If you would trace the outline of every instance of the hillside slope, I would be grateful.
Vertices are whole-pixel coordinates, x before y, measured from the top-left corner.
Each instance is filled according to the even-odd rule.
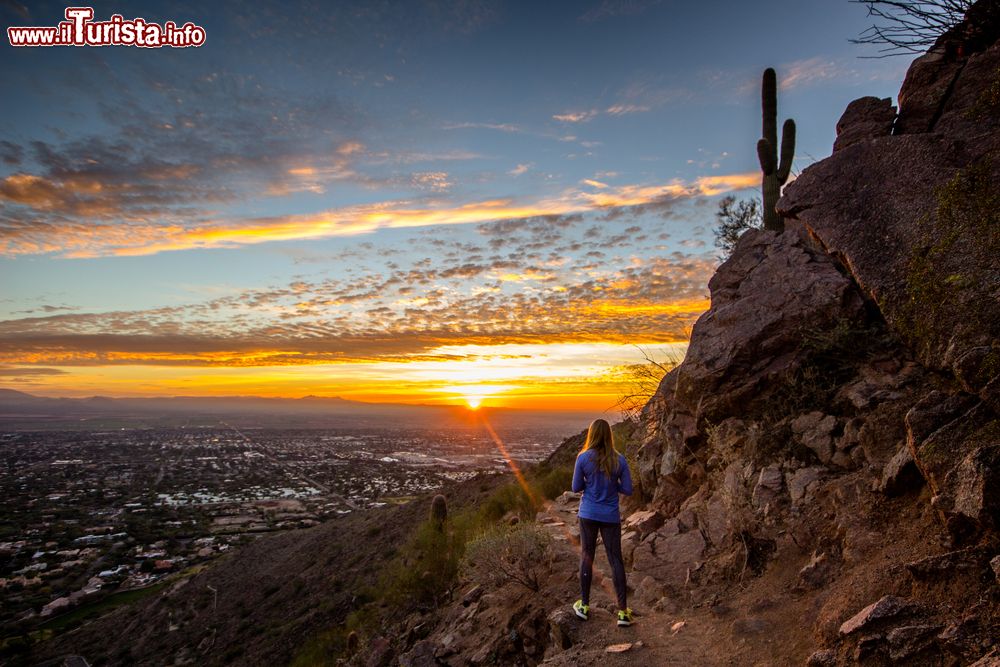
[[[288,664],[302,651],[308,639],[343,624],[347,616],[367,601],[362,597],[428,514],[431,498],[427,496],[403,505],[392,505],[340,516],[313,528],[263,537],[198,573],[183,579],[155,597],[116,611],[37,647],[35,655],[24,657],[28,664],[66,654],[84,655],[92,665],[263,665]],[[475,505],[508,480],[506,476],[489,475],[454,484],[447,490],[449,501],[459,506]]]

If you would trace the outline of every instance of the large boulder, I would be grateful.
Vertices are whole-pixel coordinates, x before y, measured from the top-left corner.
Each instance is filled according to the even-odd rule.
[[[823,332],[839,325],[859,326],[866,319],[864,300],[852,282],[801,226],[792,224],[782,235],[754,229],[743,235],[729,260],[722,265],[710,281],[711,308],[696,321],[685,360],[665,377],[643,413],[646,430],[639,456],[639,470],[644,489],[653,491],[653,504],[666,516],[673,515],[699,479],[697,463],[691,453],[702,447],[706,423],[718,424],[729,417],[767,408],[776,390],[800,368],[809,355],[803,344],[804,332]]]
[[[891,595],[887,595],[869,605],[841,624],[839,631],[840,636],[852,634],[860,630],[867,629],[879,622],[896,618],[913,610],[913,604],[908,600]]]
[[[1000,189],[1000,106],[994,88],[984,87],[1000,70],[1000,31],[993,22],[970,38],[958,31],[912,65],[899,95],[900,115],[892,136],[868,135],[868,140],[844,140],[833,155],[810,166],[786,188],[777,209],[788,218],[799,221],[847,268],[866,295],[876,303],[888,323],[927,367],[952,372],[967,391],[978,393],[1000,374]],[[880,118],[879,105],[866,98],[851,105],[860,115]]]
[[[909,68],[898,96],[900,107],[895,129],[896,133],[924,133],[946,129],[953,122],[975,122],[976,118],[963,118],[963,111],[976,104],[983,90],[983,82],[991,81],[994,73],[988,67],[988,59],[981,56],[995,46],[1000,29],[1000,6],[994,0],[980,0],[971,7],[966,20],[955,26],[940,37],[928,52],[913,62]]]
[[[641,577],[648,576],[659,582],[678,587],[684,585],[688,580],[692,571],[696,570],[704,554],[707,544],[700,531],[694,530],[684,533],[675,533],[662,530],[657,533],[653,533],[636,548],[633,558],[633,571]]]
[[[832,156],[807,168],[785,191],[777,209],[787,218],[805,226],[830,254],[837,257],[866,296],[876,304],[887,324],[925,367],[951,375],[951,384],[926,396],[907,414],[907,451],[896,448],[892,458],[873,450],[868,418],[859,438],[868,461],[881,465],[888,460],[881,487],[889,494],[903,489],[904,473],[915,465],[934,493],[934,506],[955,538],[967,538],[998,527],[998,451],[1000,447],[1000,187],[1000,102],[996,83],[1000,65],[1000,3],[979,0],[966,21],[942,36],[931,50],[912,64],[898,97],[900,109],[891,135],[880,136],[870,124],[884,119],[887,104],[868,98],[854,102],[845,114],[843,133],[857,132],[861,138],[845,135]],[[819,455],[829,451],[825,441],[819,442]],[[895,445],[895,437],[882,442]]]
[[[975,537],[983,531],[1000,527],[1000,421],[989,406],[970,395],[933,391],[916,404],[906,415],[907,447],[922,475],[934,493],[933,504],[954,537],[961,539]]]
[[[836,152],[856,143],[878,137],[887,136],[891,133],[896,116],[896,108],[892,106],[890,98],[881,99],[874,97],[864,97],[850,103],[836,126],[837,137],[832,151]]]

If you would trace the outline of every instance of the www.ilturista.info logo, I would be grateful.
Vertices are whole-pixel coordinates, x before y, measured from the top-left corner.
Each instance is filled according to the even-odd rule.
[[[54,27],[7,27],[7,33],[11,46],[21,47],[72,46],[134,46],[144,48],[174,47],[178,48],[202,46],[206,40],[206,30],[188,21],[179,27],[174,21],[167,21],[162,25],[137,18],[127,20],[118,14],[112,15],[108,21],[93,21],[94,11],[92,7],[66,7],[64,20]]]

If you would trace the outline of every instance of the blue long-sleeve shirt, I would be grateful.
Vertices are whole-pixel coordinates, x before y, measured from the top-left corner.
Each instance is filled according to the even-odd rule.
[[[582,518],[610,523],[619,523],[621,519],[619,509],[619,494],[630,495],[634,492],[628,464],[624,456],[619,453],[617,473],[614,479],[610,479],[599,467],[595,450],[587,450],[577,456],[571,488],[575,492],[583,492],[578,514]]]

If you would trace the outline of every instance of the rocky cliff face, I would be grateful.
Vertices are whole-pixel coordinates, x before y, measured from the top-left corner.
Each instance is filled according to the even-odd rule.
[[[822,246],[842,263],[865,296],[876,304],[888,324],[926,368],[940,373],[950,386],[923,398],[909,418],[909,448],[935,495],[934,502],[954,534],[996,527],[997,498],[990,495],[1000,438],[996,420],[1000,390],[1000,120],[1000,47],[995,40],[999,24],[995,4],[980,3],[984,24],[973,29],[965,26],[942,39],[938,47],[912,64],[900,93],[900,109],[893,134],[871,124],[870,117],[884,115],[884,108],[842,121],[841,137],[866,128],[865,137],[837,149],[831,157],[807,169],[787,191],[779,207],[789,217],[801,221]]]
[[[787,220],[785,232],[749,231],[710,281],[711,307],[695,324],[686,358],[663,381],[641,414],[637,460],[643,505],[624,522],[623,547],[640,624],[628,641],[584,626],[558,605],[574,596],[572,496],[539,513],[538,522],[552,528],[559,548],[551,579],[537,596],[502,589],[450,610],[446,622],[401,656],[404,665],[506,664],[625,664],[1000,665],[1000,217],[1000,11],[996,2],[979,2],[968,19],[912,65],[901,90],[899,112],[888,99],[864,98],[850,104],[838,124],[833,155],[809,167],[789,186],[777,207]],[[625,658],[610,657],[625,645]]]
[[[724,591],[736,571],[756,562],[762,575],[783,552],[803,555],[800,590],[821,590],[812,619],[818,647],[813,664],[968,664],[982,656],[1000,633],[997,584],[986,561],[1000,553],[1000,101],[1000,24],[996,3],[979,2],[977,19],[954,29],[912,65],[899,95],[899,114],[887,99],[864,98],[849,105],[838,126],[833,155],[809,167],[786,189],[778,207],[788,223],[783,235],[756,230],[745,235],[710,283],[712,306],[696,323],[686,360],[666,377],[643,413],[644,437],[639,456],[642,483],[650,505],[669,526],[642,536],[633,560],[634,574],[656,576],[678,593],[677,580],[661,573],[685,571],[685,594],[697,599]],[[924,558],[875,565],[870,559],[886,557],[885,540],[910,540],[913,555],[933,541],[939,545]],[[928,507],[934,520],[912,532],[880,512]],[[861,599],[844,591],[848,582],[867,587],[873,603],[881,592],[897,596],[847,623]],[[960,572],[977,574],[962,585]]]

